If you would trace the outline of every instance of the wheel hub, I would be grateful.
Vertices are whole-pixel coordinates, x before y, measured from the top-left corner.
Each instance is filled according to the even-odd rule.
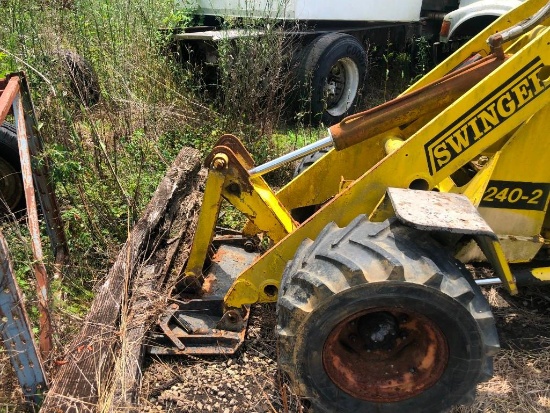
[[[341,100],[346,88],[346,73],[345,68],[342,67],[343,63],[339,61],[331,68],[330,73],[326,81],[325,90],[325,95],[326,103],[328,108],[332,108],[339,103],[340,99]]]
[[[448,361],[448,345],[439,327],[425,316],[399,308],[379,308],[362,311],[347,318],[338,324],[328,336],[323,349],[323,365],[330,379],[342,390],[356,398],[378,402],[393,402],[407,399],[419,394],[437,382],[443,373]]]
[[[359,335],[362,339],[366,349],[372,350],[383,349],[391,350],[396,344],[395,342],[397,337],[398,327],[397,322],[391,313],[383,312],[378,312],[360,317],[355,321]]]
[[[327,112],[334,116],[339,116],[345,113],[351,106],[357,94],[359,86],[359,70],[351,58],[342,58],[333,65],[326,79],[323,91]]]

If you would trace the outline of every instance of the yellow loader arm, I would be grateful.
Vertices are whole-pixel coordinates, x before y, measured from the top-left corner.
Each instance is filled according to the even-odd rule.
[[[261,167],[253,168],[250,156],[235,138],[226,135],[217,145],[208,159],[211,169],[201,216],[186,275],[200,278],[208,247],[211,241],[221,199],[226,199],[249,217],[250,223],[245,230],[250,235],[265,233],[277,244],[240,275],[226,296],[226,303],[230,308],[257,302],[276,301],[283,269],[304,239],[315,239],[320,230],[332,221],[343,227],[360,214],[367,214],[372,220],[388,218],[377,208],[389,187],[464,193],[477,207],[483,199],[481,212],[492,225],[491,210],[498,208],[499,215],[506,204],[484,192],[489,182],[495,182],[496,195],[507,189],[512,201],[525,203],[525,208],[514,211],[517,229],[529,226],[530,231],[519,234],[505,229],[494,231],[511,239],[522,237],[535,241],[529,246],[524,242],[502,252],[497,244],[497,256],[514,255],[516,262],[531,260],[543,243],[539,235],[546,214],[549,177],[545,169],[530,166],[547,162],[537,148],[544,146],[543,134],[531,130],[543,127],[537,119],[545,119],[550,96],[547,92],[549,69],[547,46],[550,35],[547,27],[540,27],[523,35],[503,53],[493,53],[486,41],[489,35],[509,28],[512,22],[529,18],[542,1],[526,3],[501,18],[395,100],[370,110],[349,117],[329,129],[329,137],[315,148],[332,143],[336,147],[276,194],[267,185],[258,172]],[[481,157],[489,161],[464,185],[455,184],[452,177],[472,161]],[[311,219],[299,226],[292,219],[289,211],[304,205],[324,205]],[[504,156],[510,146],[529,148],[530,152],[523,150],[521,165],[517,161],[518,152],[514,149],[513,156]],[[512,277],[503,260],[503,280],[515,293]],[[506,170],[513,170],[514,181],[496,179]],[[472,54],[487,55],[456,70]],[[504,188],[502,182],[517,182]],[[535,182],[530,177],[539,174]],[[536,118],[526,123],[536,113]]]

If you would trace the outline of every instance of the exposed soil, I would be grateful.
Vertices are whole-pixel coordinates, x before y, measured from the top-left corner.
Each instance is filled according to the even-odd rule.
[[[275,305],[257,305],[253,307],[245,344],[239,352],[232,357],[191,358],[187,357],[173,358],[151,359],[145,369],[142,391],[141,407],[143,411],[202,412],[274,412],[285,411],[286,404],[289,411],[299,411],[299,404],[297,398],[293,397],[277,372],[275,326],[276,322]]]
[[[550,412],[550,286],[522,288],[518,296],[512,297],[500,288],[491,288],[486,290],[486,295],[492,307],[497,323],[501,345],[501,351],[495,358],[494,375],[491,380],[478,386],[477,397],[472,406],[456,408],[455,412],[496,412]]]

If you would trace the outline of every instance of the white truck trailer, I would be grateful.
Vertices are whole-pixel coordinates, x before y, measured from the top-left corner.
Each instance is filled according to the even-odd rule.
[[[458,6],[459,0],[234,0],[197,0],[196,5],[201,14],[202,25],[198,27],[184,27],[173,37],[188,59],[194,58],[215,65],[217,58],[217,42],[252,34],[249,30],[241,30],[233,24],[229,30],[224,22],[228,20],[263,18],[271,19],[282,27],[284,33],[294,38],[297,48],[294,54],[296,63],[293,67],[293,75],[299,87],[308,100],[308,107],[313,118],[326,124],[333,124],[354,110],[364,86],[367,73],[367,47],[374,45],[385,46],[388,42],[402,46],[414,35],[425,35],[433,41],[438,33],[443,17]],[[180,7],[189,7],[189,0],[183,0]]]

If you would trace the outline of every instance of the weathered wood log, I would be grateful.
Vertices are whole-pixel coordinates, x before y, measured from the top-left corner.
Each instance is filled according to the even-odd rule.
[[[158,272],[147,267],[150,260],[169,236],[172,223],[170,221],[178,216],[179,205],[186,195],[193,193],[200,184],[197,179],[201,164],[199,152],[191,148],[183,148],[157,189],[140,220],[136,224],[119,254],[105,281],[97,292],[82,328],[66,350],[66,364],[62,365],[55,377],[40,411],[46,413],[71,412],[93,412],[111,405],[113,401],[112,397],[117,388],[113,372],[115,363],[121,353],[122,337],[127,326],[123,323],[134,317],[128,310],[129,299],[138,304],[143,300],[144,291],[150,290],[157,282],[152,280]],[[145,319],[135,319],[135,324],[145,326],[149,321]],[[134,365],[142,358],[133,356],[134,360],[129,365]],[[132,298],[132,286],[140,290]],[[142,326],[135,331],[136,337],[141,335]],[[142,281],[137,280],[138,274],[145,277]],[[137,347],[141,352],[141,345]]]
[[[165,286],[165,282],[169,277],[175,256],[184,261],[188,259],[202,199],[202,192],[200,188],[205,180],[205,174],[198,174],[192,191],[186,193],[184,198],[180,198],[179,202],[173,204],[171,210],[167,211],[167,215],[176,217],[165,220],[162,230],[164,237],[161,244],[142,268],[131,289],[132,297],[128,306],[127,316],[122,318],[125,329],[121,328],[121,347],[120,356],[117,360],[113,376],[113,396],[109,411],[113,412],[122,411],[127,412],[132,410],[139,398],[142,374],[141,370],[145,349],[144,339],[148,331],[166,309],[168,296],[171,289],[171,283]],[[172,239],[172,234],[177,236]]]

